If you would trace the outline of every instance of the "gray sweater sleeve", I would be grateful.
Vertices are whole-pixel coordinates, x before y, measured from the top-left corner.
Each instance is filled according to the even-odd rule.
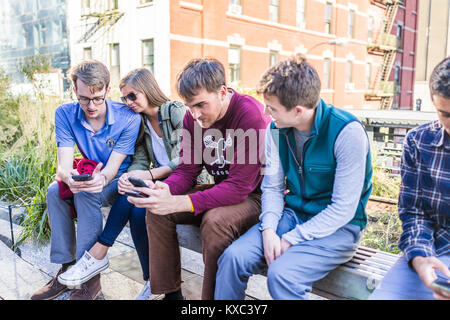
[[[345,127],[336,139],[334,151],[337,163],[332,196],[332,203],[324,210],[306,222],[297,226],[289,232],[283,235],[284,239],[293,245],[303,241],[311,240],[317,238],[322,238],[332,234],[339,229],[351,221],[356,211],[364,183],[367,153],[369,152],[369,144],[367,136],[361,124],[357,122],[352,122]]]
[[[261,224],[260,231],[270,228],[276,231],[278,224],[283,212],[284,206],[285,176],[279,157],[278,149],[274,141],[270,128],[270,123],[266,130],[265,143],[265,157],[266,161],[265,172],[261,186],[262,194],[261,199],[262,213],[260,217]]]

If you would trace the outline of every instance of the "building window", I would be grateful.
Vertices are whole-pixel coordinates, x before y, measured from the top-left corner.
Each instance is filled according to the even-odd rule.
[[[142,43],[142,63],[143,67],[147,67],[148,68],[154,73],[154,42],[153,38],[148,40],[143,40]]]
[[[118,84],[120,79],[120,45],[117,43],[110,45],[110,64],[111,82],[114,84]]]
[[[305,16],[305,0],[297,0],[297,4],[296,23],[298,28],[304,29],[306,25]]]
[[[346,89],[352,89],[353,85],[353,62],[349,60],[348,60],[346,64],[346,80],[345,85]]]
[[[275,65],[278,61],[278,52],[276,51],[270,51],[269,65],[271,66]]]
[[[58,43],[62,41],[63,39],[62,28],[61,23],[62,25],[62,21],[58,20],[60,21],[53,21],[52,33],[52,37],[53,43]]]
[[[241,80],[241,48],[236,46],[232,46],[229,48],[228,59],[230,71],[230,82],[234,85],[238,84]]]
[[[366,89],[370,89],[371,85],[372,67],[371,63],[366,63],[365,83],[365,87]]]
[[[269,20],[272,22],[278,23],[279,21],[279,14],[280,0],[270,0],[269,9]]]
[[[51,42],[51,41],[47,35],[48,35],[47,30],[47,26],[46,22],[41,22],[40,25],[40,44],[37,45],[43,44],[47,44]]]
[[[332,3],[328,3],[327,1],[325,8],[325,33],[330,34],[332,33]]]
[[[401,90],[401,84],[400,86],[401,78],[401,66],[396,66],[395,68],[394,81],[395,85],[395,89],[394,93],[397,94],[399,94]]]
[[[242,9],[241,0],[229,0],[229,12],[233,13],[234,14],[240,14],[242,13]]]
[[[396,33],[397,39],[397,48],[400,49],[402,48],[402,41],[403,29],[402,25],[398,25],[397,28],[397,35]]]
[[[109,9],[112,10],[116,10],[119,8],[119,4],[118,2],[120,1],[116,0],[109,0]]]
[[[89,0],[82,0],[81,2],[82,4],[82,8],[91,8],[91,1]]]
[[[331,59],[327,58],[324,59],[323,72],[323,89],[330,89],[330,84],[331,66]]]
[[[369,43],[373,43],[373,32],[374,22],[374,18],[373,16],[369,16],[368,19],[368,41]]]
[[[355,12],[354,10],[350,10],[349,12],[348,19],[348,38],[350,38],[350,39],[354,38],[354,34],[355,18]]]
[[[86,60],[91,60],[92,58],[92,48],[90,47],[85,47],[87,48],[83,48],[83,59]]]

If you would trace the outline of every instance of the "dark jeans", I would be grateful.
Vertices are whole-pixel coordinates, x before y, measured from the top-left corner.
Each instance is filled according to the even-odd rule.
[[[129,202],[127,200],[127,196],[123,195],[119,195],[112,207],[108,216],[105,227],[102,233],[98,238],[98,242],[106,246],[111,247],[129,220],[130,224],[130,228],[131,234],[139,259],[143,273],[143,277],[146,282],[149,278],[149,249],[145,218],[146,214],[146,208],[138,208]]]

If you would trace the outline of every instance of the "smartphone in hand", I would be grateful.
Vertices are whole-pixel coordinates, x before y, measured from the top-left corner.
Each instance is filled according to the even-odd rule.
[[[128,176],[128,181],[136,187],[148,187],[146,183],[142,180],[138,178],[135,178],[130,176],[129,178]]]
[[[84,174],[82,175],[73,175],[72,178],[73,180],[78,181],[88,181],[93,179],[93,177],[89,174]]]
[[[441,277],[437,276],[439,277],[430,285],[434,288],[442,291],[450,295],[450,279],[448,279]]]
[[[125,191],[125,195],[133,197],[142,198],[147,198],[150,196],[146,194],[141,192]]]

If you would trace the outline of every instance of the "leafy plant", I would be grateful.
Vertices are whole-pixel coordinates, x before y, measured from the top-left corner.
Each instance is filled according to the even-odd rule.
[[[21,134],[19,124],[19,115],[18,111],[19,103],[19,98],[12,96],[9,91],[11,84],[10,79],[4,71],[0,69],[0,151],[5,150],[12,144],[14,143]]]
[[[47,188],[53,180],[56,172],[56,143],[54,133],[54,111],[61,101],[55,98],[46,97],[41,101],[32,101],[25,99],[21,100],[19,107],[20,119],[19,123],[22,135],[6,152],[2,153],[0,160],[0,190],[3,200],[19,205],[33,205],[28,207],[23,223],[24,229],[20,236],[19,243],[32,236],[41,241],[49,240],[50,230],[45,206],[35,205],[46,202],[46,192]]]

